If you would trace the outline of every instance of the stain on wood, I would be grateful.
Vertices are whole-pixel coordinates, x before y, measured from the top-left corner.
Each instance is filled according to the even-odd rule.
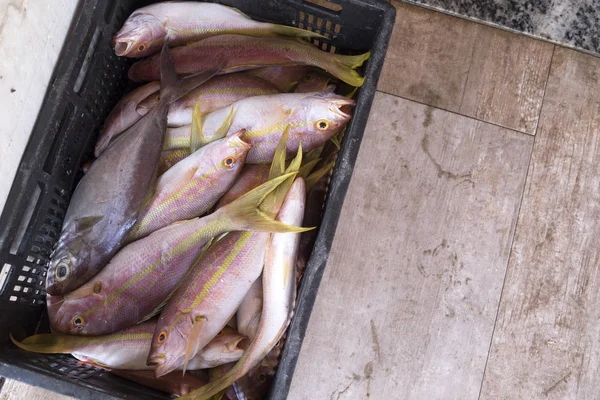
[[[600,385],[600,287],[598,238],[600,233],[600,58],[557,47],[554,56],[523,200],[489,359],[482,388],[481,399],[597,399]]]
[[[533,138],[506,129],[381,93],[377,93],[328,263],[312,315],[289,395],[289,399],[462,399],[476,399],[479,392],[506,267]],[[395,118],[396,131],[390,125],[390,118]],[[395,134],[401,137],[400,143],[393,139]]]
[[[394,3],[397,9],[397,18],[378,89],[382,91],[429,105],[530,134],[535,134],[554,46],[552,44],[403,3]]]

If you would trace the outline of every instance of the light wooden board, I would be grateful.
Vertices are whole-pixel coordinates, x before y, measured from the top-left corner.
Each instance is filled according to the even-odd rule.
[[[0,0],[0,122],[0,187],[0,210],[2,210],[41,105],[52,73],[78,1],[74,0]]]
[[[72,400],[72,397],[62,395],[36,387],[27,384],[12,380],[6,380],[0,394],[0,400]]]
[[[313,311],[292,384],[289,399],[444,399],[477,400],[488,351],[533,140],[530,136],[388,95],[377,93],[355,170],[341,216],[330,257]]]
[[[393,34],[379,85],[380,90],[430,105],[531,134],[535,134],[553,49],[551,44],[418,7],[395,2],[397,10],[397,17]]]
[[[482,391],[482,400],[515,399],[598,399],[600,394],[600,250],[598,245],[600,236],[600,59],[557,47],[554,58],[535,144],[518,225]]]

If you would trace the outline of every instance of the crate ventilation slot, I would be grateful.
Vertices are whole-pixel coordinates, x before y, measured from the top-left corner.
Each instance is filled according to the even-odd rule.
[[[83,62],[78,75],[73,89],[75,93],[79,93],[83,84],[86,75],[88,71],[97,45],[101,35],[101,32],[98,26],[95,30],[89,45]]]
[[[315,39],[312,42],[323,50],[334,53],[336,51],[336,47],[331,45],[328,41],[335,38],[341,31],[341,25],[333,22],[329,19],[316,16],[299,10],[298,15],[298,27],[304,29],[322,34],[327,39],[323,40]]]

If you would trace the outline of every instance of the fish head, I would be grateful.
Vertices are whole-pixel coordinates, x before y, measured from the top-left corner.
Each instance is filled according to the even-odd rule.
[[[271,368],[263,365],[259,365],[250,371],[244,376],[236,381],[234,385],[235,391],[239,398],[242,398],[248,400],[257,400],[266,398],[269,389],[274,376],[275,371]]]
[[[79,288],[63,296],[47,296],[47,305],[50,322],[53,331],[66,334],[79,335],[94,335],[107,330],[106,325],[111,318],[106,313],[107,308],[103,306],[105,298],[103,294],[102,282],[98,280],[92,280]]]
[[[64,294],[75,288],[73,283],[85,272],[84,263],[80,262],[70,250],[65,246],[59,243],[59,245],[55,251],[48,267],[46,279],[46,290],[49,295],[59,295]]]
[[[212,151],[206,152],[206,156],[209,157],[214,169],[220,173],[225,173],[236,177],[240,173],[244,165],[248,153],[251,147],[252,146],[241,139],[246,130],[241,130],[222,139],[209,144],[209,146],[214,145],[216,148]]]
[[[301,78],[294,92],[297,93],[324,92],[322,91],[332,92],[331,88],[335,89],[335,85],[330,85],[331,78],[326,75],[311,71],[309,71]]]
[[[134,12],[127,20],[114,38],[115,48],[115,53],[119,56],[124,56],[136,58],[144,57],[152,54],[158,52],[161,48],[167,32],[162,22],[153,15],[141,12]]]
[[[303,119],[307,127],[307,131],[322,137],[330,138],[335,134],[341,131],[347,124],[351,117],[350,110],[356,105],[356,101],[333,93],[325,92],[309,94],[298,108],[296,118]]]
[[[249,340],[245,335],[241,334],[234,329],[226,325],[201,351],[201,356],[204,361],[216,365],[220,365],[229,362],[233,362],[239,360],[248,346],[249,344]]]
[[[150,95],[140,102],[136,107],[136,111],[139,115],[143,116],[145,115],[157,106],[160,100],[160,94],[157,92]]]
[[[150,350],[147,361],[147,365],[151,366],[155,366],[155,373],[156,377],[162,376],[182,366],[184,359],[187,342],[193,327],[193,319],[189,317],[189,314],[178,313],[175,319],[166,319],[161,315],[157,323],[153,337]]]

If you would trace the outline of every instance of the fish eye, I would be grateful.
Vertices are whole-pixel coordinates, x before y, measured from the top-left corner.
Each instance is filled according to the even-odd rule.
[[[140,44],[137,50],[140,52],[143,52],[146,48],[146,44]]]
[[[93,289],[94,293],[99,294],[101,293],[102,289],[102,283],[101,281],[97,281],[94,285]]]
[[[316,125],[317,129],[322,130],[326,130],[329,126],[329,124],[327,120],[322,119],[322,120],[317,121]]]
[[[160,94],[157,94],[155,98],[155,101],[158,102],[159,102],[160,98]]]
[[[310,74],[306,74],[305,76],[304,74],[303,80],[306,82],[308,82],[312,80],[313,78],[314,77]]]
[[[167,332],[165,331],[161,331],[158,336],[157,341],[160,344],[164,343],[166,341],[167,337]]]
[[[235,164],[236,161],[234,157],[232,157],[230,156],[223,160],[223,163],[225,167],[232,168]]]
[[[80,316],[75,316],[72,321],[73,325],[78,328],[84,327],[83,326],[85,322],[84,318]]]
[[[262,374],[259,374],[258,379],[260,383],[264,383],[266,380],[266,375],[264,373],[260,373]]]
[[[222,337],[224,335],[224,331],[222,330],[215,336],[218,337]]]
[[[69,265],[65,262],[61,262],[57,265],[55,275],[58,281],[62,281],[66,279],[69,273]]]

